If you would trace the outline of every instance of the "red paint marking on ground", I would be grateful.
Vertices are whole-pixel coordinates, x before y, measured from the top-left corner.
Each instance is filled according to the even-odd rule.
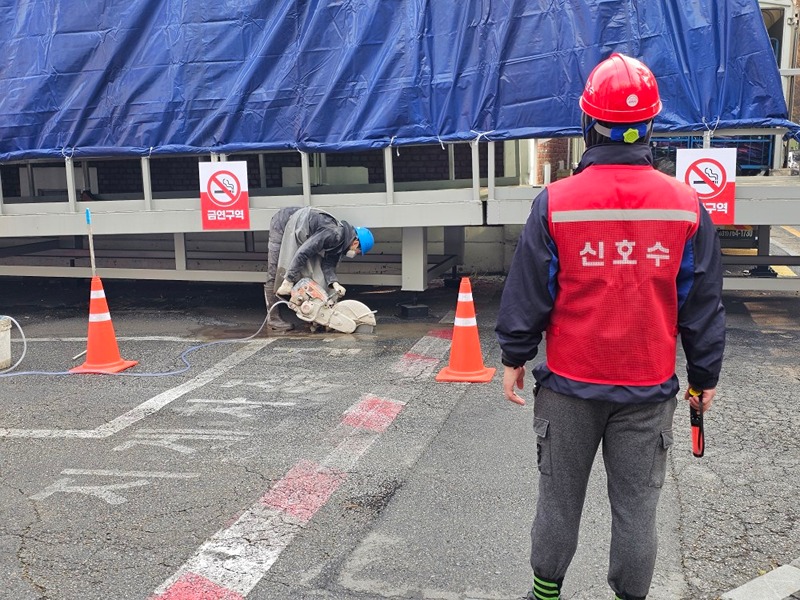
[[[437,365],[441,359],[410,352],[402,356],[398,363],[393,367],[393,371],[407,377],[413,377],[419,374],[427,368]]]
[[[344,465],[339,469],[326,467],[308,460],[301,460],[242,516],[211,538],[171,577],[158,588],[166,590],[148,600],[243,600],[270,569],[281,552],[290,545],[301,525],[307,523],[330,498],[347,477],[346,470],[356,463],[383,431],[387,429],[404,407],[404,403],[384,399],[371,395],[365,395],[345,413],[339,425],[326,436],[325,446],[332,441],[336,444],[321,463]],[[436,364],[440,359],[412,354],[410,360],[419,365]],[[254,552],[240,555],[246,546]],[[244,578],[240,567],[250,569]],[[228,587],[215,583],[210,578],[224,582]]]
[[[230,518],[224,523],[223,528],[227,528],[231,526],[239,520],[239,519],[242,515],[244,511],[241,511]]]
[[[436,363],[440,361],[440,358],[436,358],[432,356],[426,356],[423,354],[418,354],[415,352],[406,352],[400,360],[400,365],[413,364],[422,362],[425,363]]]
[[[427,335],[438,338],[452,340],[453,332],[452,327],[447,329],[438,329],[429,331]]]
[[[319,509],[324,505],[346,477],[344,473],[332,469],[328,469],[306,460],[301,460],[259,500],[262,504],[288,513],[307,523]]]
[[[377,432],[381,432],[385,431],[403,408],[403,404],[387,400],[372,396],[369,396],[347,411],[342,421],[342,425],[346,425],[360,429],[365,429]]]
[[[183,575],[162,594],[155,596],[151,596],[150,600],[244,600],[245,597],[236,592],[223,587],[199,575],[190,572]]]

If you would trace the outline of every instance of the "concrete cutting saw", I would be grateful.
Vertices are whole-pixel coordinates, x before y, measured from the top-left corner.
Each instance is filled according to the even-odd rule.
[[[376,325],[375,311],[370,310],[364,303],[354,300],[343,300],[339,301],[336,293],[328,294],[325,288],[311,278],[302,278],[292,288],[289,300],[285,304],[280,306],[281,316],[284,320],[298,324],[296,320],[310,324],[313,331],[320,327],[345,333],[371,333]]]

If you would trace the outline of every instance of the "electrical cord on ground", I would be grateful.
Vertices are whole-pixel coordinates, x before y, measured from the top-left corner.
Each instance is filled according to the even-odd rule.
[[[248,341],[258,336],[267,324],[274,309],[281,304],[289,304],[284,300],[280,300],[269,307],[264,320],[256,332],[247,337],[209,342],[190,347],[178,357],[185,364],[183,368],[167,372],[151,373],[96,373],[101,374],[129,377],[157,377],[178,375],[184,373],[190,369],[191,365],[186,357],[196,351],[209,346],[232,343],[239,343]],[[26,371],[15,373],[10,372],[20,365],[25,356],[27,349],[27,341],[19,323],[11,317],[0,315],[0,318],[4,317],[9,319],[18,328],[23,344],[23,353],[14,365],[0,372],[0,378],[35,375],[47,375],[51,376],[64,375],[74,375],[68,371],[55,372],[35,371]],[[269,305],[265,289],[265,302]]]

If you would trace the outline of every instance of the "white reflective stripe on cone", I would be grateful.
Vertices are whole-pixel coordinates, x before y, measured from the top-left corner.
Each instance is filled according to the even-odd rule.
[[[89,314],[89,322],[94,322],[109,321],[111,320],[110,313],[106,312],[107,313]]]
[[[90,298],[93,299],[97,299],[104,298],[106,297],[104,291],[105,290],[99,290],[95,291],[91,291],[90,294]]]
[[[459,302],[468,301],[473,301],[473,297],[471,293],[459,293],[458,296],[458,300]]]
[[[456,317],[454,320],[454,325],[461,327],[473,326],[477,326],[476,318],[462,318]]]

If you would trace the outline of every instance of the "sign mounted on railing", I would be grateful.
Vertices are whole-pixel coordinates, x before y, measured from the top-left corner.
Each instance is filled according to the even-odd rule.
[[[201,211],[203,230],[250,229],[249,200],[246,160],[234,162],[199,162]]]
[[[676,160],[676,177],[696,190],[699,198],[709,213],[714,223],[720,225],[734,224],[735,210],[736,148],[731,148],[678,149]]]

